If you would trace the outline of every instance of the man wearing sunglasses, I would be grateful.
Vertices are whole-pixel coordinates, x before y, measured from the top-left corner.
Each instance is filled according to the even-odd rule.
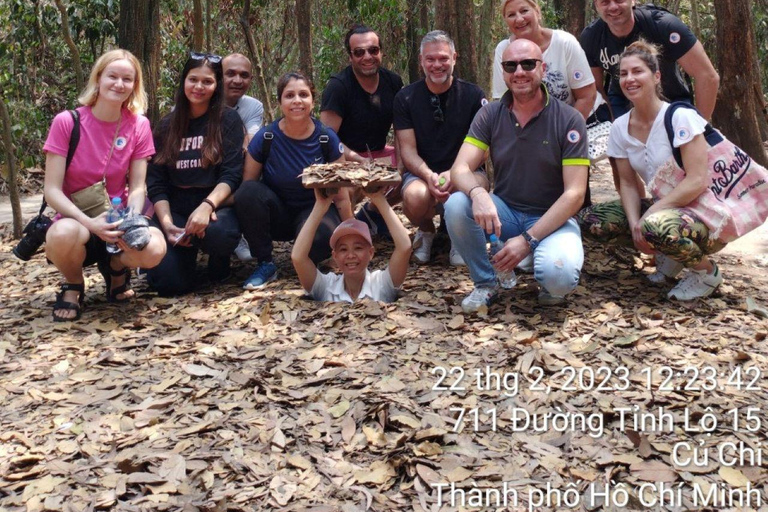
[[[445,205],[447,228],[453,244],[467,263],[475,288],[462,302],[462,309],[468,314],[490,305],[498,294],[497,271],[511,272],[528,254],[533,254],[534,276],[540,287],[538,300],[541,305],[559,304],[578,285],[583,259],[583,250],[579,226],[573,217],[583,205],[587,188],[589,160],[586,127],[583,116],[572,107],[550,96],[542,82],[546,69],[539,46],[529,40],[517,39],[504,50],[502,62],[503,74],[508,90],[499,101],[486,105],[476,116],[451,170],[455,191]],[[482,162],[489,150],[494,170],[494,191],[490,194],[472,171]],[[505,243],[491,260],[486,251],[486,240],[492,233]]]
[[[446,32],[436,30],[425,35],[421,42],[419,59],[425,78],[411,84],[400,91],[395,98],[394,113],[394,127],[404,168],[402,187],[404,213],[417,229],[413,244],[413,256],[420,265],[429,262],[431,258],[431,250],[436,231],[433,219],[437,210],[455,189],[451,181],[450,170],[474,116],[487,101],[483,90],[478,86],[453,76],[457,55],[453,42]],[[450,263],[456,266],[465,265],[459,254],[452,246],[449,256]]]
[[[395,95],[403,86],[402,77],[382,66],[382,51],[379,36],[369,27],[355,24],[346,34],[345,45],[350,65],[335,75],[330,77],[323,92],[320,110],[320,121],[337,132],[344,147],[345,159],[364,163],[373,159],[388,158],[391,165],[397,166],[395,147],[386,144],[393,118],[393,103]],[[357,218],[369,224],[373,234],[389,233],[384,220],[369,202],[358,213]],[[389,194],[390,205],[397,195]]]

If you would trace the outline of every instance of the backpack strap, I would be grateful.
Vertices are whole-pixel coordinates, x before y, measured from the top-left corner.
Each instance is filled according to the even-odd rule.
[[[678,166],[683,169],[683,163],[680,148],[674,147],[674,129],[672,123],[672,118],[675,111],[679,108],[688,108],[698,112],[696,108],[688,102],[682,101],[671,102],[664,116],[664,125],[675,160]],[[718,144],[724,140],[723,136],[713,128],[711,124],[707,123],[703,134],[709,146],[712,147]]]
[[[66,159],[66,169],[68,169],[74,156],[74,154],[79,143],[80,135],[80,121],[79,112],[76,110],[68,110],[73,119],[74,123],[70,136],[68,151]]]
[[[263,165],[265,165],[269,155],[272,142],[274,138],[274,133],[268,130],[263,133],[262,156],[264,160]]]
[[[69,168],[75,152],[79,143],[80,135],[80,119],[79,112],[73,109],[68,111],[72,117],[74,122],[70,137],[66,159],[65,171]],[[47,207],[47,204],[44,195],[38,215],[39,218],[43,213]]]
[[[331,163],[331,157],[330,138],[328,134],[327,127],[321,123],[320,126],[321,132],[319,138],[322,153],[325,163]]]

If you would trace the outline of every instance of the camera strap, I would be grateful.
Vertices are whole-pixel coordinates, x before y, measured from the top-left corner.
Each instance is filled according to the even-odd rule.
[[[80,135],[80,118],[78,110],[69,110],[69,112],[72,117],[74,122],[70,137],[66,162],[65,171],[69,168],[75,152],[79,143]],[[47,207],[47,202],[43,196],[42,204],[39,212],[38,217],[42,216],[43,212]]]

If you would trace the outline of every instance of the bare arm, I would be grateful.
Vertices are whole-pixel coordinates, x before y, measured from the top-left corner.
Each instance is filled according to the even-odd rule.
[[[652,249],[645,239],[640,221],[641,217],[641,202],[645,195],[645,190],[640,188],[638,176],[626,158],[617,158],[614,160],[617,169],[619,181],[619,191],[621,202],[627,218],[635,247],[642,252],[648,254],[653,253]]]
[[[309,216],[302,227],[295,241],[291,254],[291,258],[299,279],[301,285],[304,290],[308,292],[312,290],[317,274],[317,268],[310,258],[309,255],[316,232],[324,216],[330,207],[332,200],[319,191],[321,189],[315,189],[315,203]]]
[[[591,67],[590,69],[593,75],[595,81],[594,84],[596,89],[596,93],[601,95],[608,104],[608,100],[607,93],[604,87],[604,70],[600,67]]]
[[[409,261],[412,249],[408,231],[404,226],[391,207],[382,193],[371,194],[371,201],[377,208],[384,219],[394,242],[395,247],[389,261],[389,270],[390,276],[395,287],[399,288],[404,282],[409,265]]]
[[[90,218],[79,209],[63,192],[63,187],[66,171],[66,157],[51,153],[46,153],[46,165],[44,181],[44,195],[46,200],[51,207],[64,217],[76,220],[99,238],[107,242],[115,243],[122,234],[117,228],[120,222],[106,223],[106,212],[95,218]]]
[[[137,213],[142,213],[143,211],[146,199],[146,183],[147,159],[131,160],[128,179],[129,194],[127,200],[127,205]]]
[[[500,237],[501,226],[496,207],[486,189],[488,182],[473,171],[485,160],[485,150],[472,144],[464,142],[451,169],[451,178],[455,190],[465,194],[471,199],[474,219],[477,224],[487,233],[494,233]]]
[[[705,119],[710,120],[715,107],[720,81],[720,77],[714,68],[703,47],[701,42],[697,41],[693,47],[677,61],[685,72],[693,78],[694,82],[695,103],[698,110]]]
[[[246,157],[244,165],[243,177],[243,181],[247,181],[252,180],[256,181],[260,179],[263,167],[262,163],[258,162],[248,153],[246,153]]]
[[[573,107],[581,113],[585,120],[588,118],[594,105],[597,93],[595,84],[591,84],[577,89],[571,89],[575,100]]]

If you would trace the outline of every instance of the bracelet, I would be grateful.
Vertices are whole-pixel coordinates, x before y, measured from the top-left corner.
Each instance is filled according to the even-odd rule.
[[[206,198],[201,202],[208,204],[212,209],[212,211],[216,211],[216,206],[210,199]]]
[[[467,196],[471,199],[472,199],[472,193],[475,189],[479,188],[483,189],[484,187],[480,185],[477,185],[473,187],[467,192]]]

